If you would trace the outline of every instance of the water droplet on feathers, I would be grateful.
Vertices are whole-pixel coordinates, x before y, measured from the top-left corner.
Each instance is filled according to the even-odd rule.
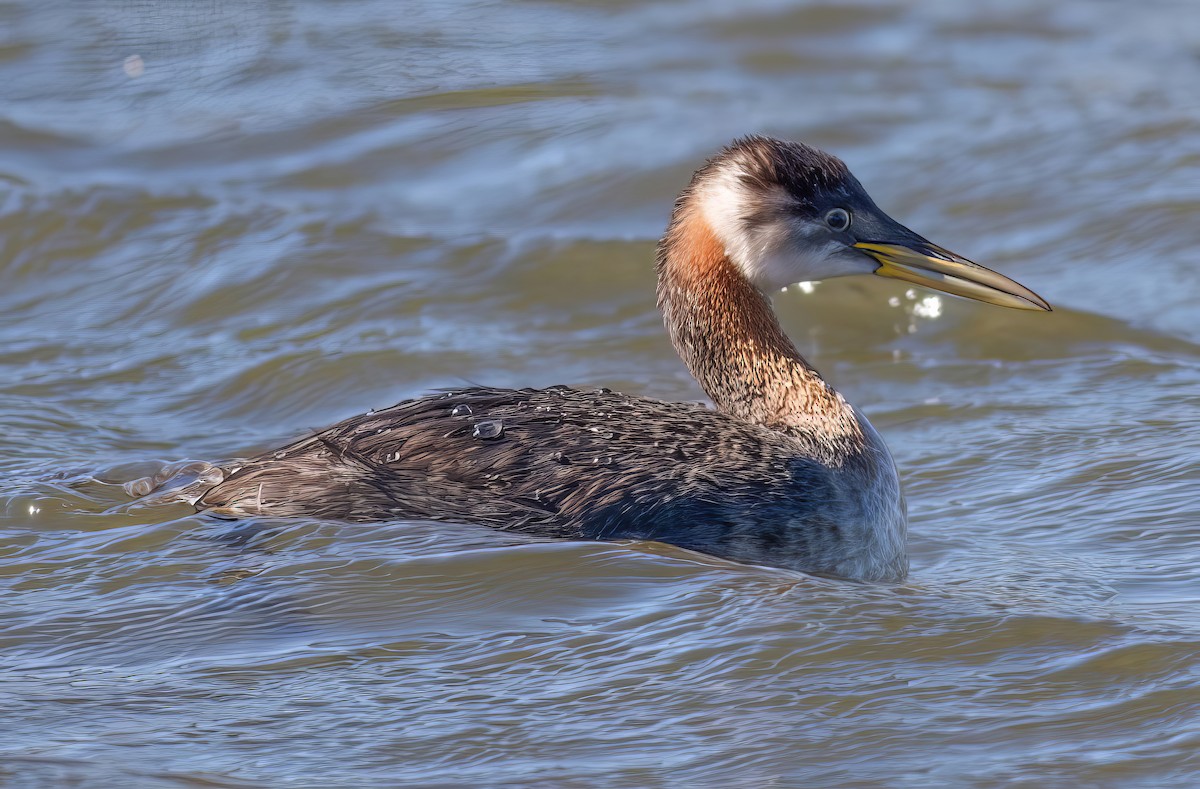
[[[501,438],[504,433],[504,425],[502,420],[483,420],[474,425],[472,431],[472,436],[482,440],[493,440]]]
[[[465,404],[455,405],[450,414],[451,417],[457,417],[470,416],[473,412],[470,406]]]

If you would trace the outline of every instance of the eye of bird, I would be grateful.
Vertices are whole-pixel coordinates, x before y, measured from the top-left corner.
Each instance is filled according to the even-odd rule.
[[[849,212],[841,208],[834,208],[827,213],[825,217],[826,224],[832,229],[836,231],[844,231],[848,229],[851,223],[851,216]]]

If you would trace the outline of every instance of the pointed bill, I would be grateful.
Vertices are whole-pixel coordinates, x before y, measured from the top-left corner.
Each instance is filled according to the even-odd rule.
[[[855,243],[854,247],[876,259],[881,264],[874,273],[880,276],[898,279],[932,289],[996,305],[1018,309],[1051,311],[1050,305],[1038,295],[1013,280],[928,242],[921,240],[920,249],[901,244],[866,242]]]

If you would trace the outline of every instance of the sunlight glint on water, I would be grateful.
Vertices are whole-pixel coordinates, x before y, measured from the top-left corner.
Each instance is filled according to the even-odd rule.
[[[367,3],[6,5],[0,13],[0,461],[1,701],[0,783],[161,786],[478,784],[605,785],[1195,785],[1200,734],[1200,504],[1200,359],[1193,230],[1200,215],[1200,10],[1191,3],[857,3],[504,4],[395,6]],[[672,352],[654,305],[653,249],[679,187],[716,147],[748,131],[806,140],[843,156],[884,209],[916,230],[1028,285],[1056,305],[1053,315],[1017,314],[877,281],[829,281],[776,293],[775,302],[800,349],[880,429],[893,449],[910,499],[913,576],[904,586],[861,586],[727,563],[659,545],[549,543],[468,526],[213,520],[179,506],[132,501],[121,486],[173,463],[202,465],[247,455],[336,420],[443,386],[580,384],[685,401],[703,397]]]

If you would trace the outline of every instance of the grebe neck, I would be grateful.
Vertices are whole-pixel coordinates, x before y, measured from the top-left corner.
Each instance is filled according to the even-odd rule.
[[[836,465],[863,446],[864,434],[851,406],[805,361],[780,325],[767,296],[740,271],[697,206],[681,201],[658,248],[658,304],[675,349],[702,388],[721,412],[789,434],[813,445],[813,452],[826,462]]]

